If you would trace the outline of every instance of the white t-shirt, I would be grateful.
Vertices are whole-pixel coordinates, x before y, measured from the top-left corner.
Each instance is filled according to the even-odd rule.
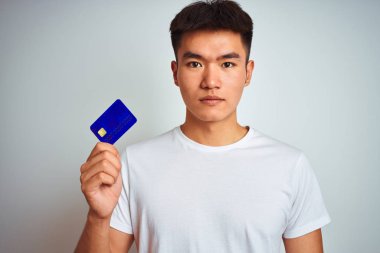
[[[249,252],[266,253],[271,252],[280,253],[282,238],[294,238],[316,230],[330,222],[330,218],[324,204],[318,183],[308,160],[301,151],[271,138],[251,128],[245,136],[237,142],[229,145],[216,147],[206,146],[193,141],[184,135],[178,126],[172,130],[157,137],[129,146],[122,155],[122,169],[123,187],[119,201],[112,215],[111,226],[120,231],[134,235],[138,252],[149,253],[224,252]]]

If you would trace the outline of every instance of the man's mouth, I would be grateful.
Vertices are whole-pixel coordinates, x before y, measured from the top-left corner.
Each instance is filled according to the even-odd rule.
[[[201,102],[208,105],[215,105],[219,103],[220,103],[226,99],[221,98],[217,96],[205,96],[200,99]]]

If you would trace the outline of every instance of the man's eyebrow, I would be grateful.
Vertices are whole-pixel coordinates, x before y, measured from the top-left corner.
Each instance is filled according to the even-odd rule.
[[[205,58],[201,56],[201,55],[194,53],[190,51],[188,51],[183,54],[183,58],[186,58],[184,59],[189,58],[201,59]]]
[[[229,53],[222,55],[218,57],[217,56],[217,60],[226,59],[239,59],[241,58],[239,54],[234,52],[230,52],[232,53]],[[183,54],[183,58],[189,58],[200,59],[204,59],[204,57],[198,54],[194,53],[190,51],[188,51]]]
[[[240,55],[238,53],[232,52],[230,53],[228,53],[218,57],[217,60],[224,59],[232,59],[237,58],[235,59],[240,59]]]

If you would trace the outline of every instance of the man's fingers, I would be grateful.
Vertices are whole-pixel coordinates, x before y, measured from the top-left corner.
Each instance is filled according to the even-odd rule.
[[[83,192],[87,191],[91,191],[103,184],[107,185],[111,185],[115,183],[119,175],[121,167],[120,157],[118,152],[116,148],[112,145],[107,143],[98,142],[95,146],[86,162],[81,166],[80,170],[81,174],[80,179],[82,187]]]
[[[120,170],[120,168],[116,168],[110,161],[106,160],[100,160],[89,169],[84,171],[81,175],[81,182],[82,184],[86,182],[88,180],[95,175],[99,173],[104,173],[109,175],[113,177],[115,182]]]
[[[99,142],[95,145],[94,149],[91,152],[88,158],[87,157],[87,161],[92,157],[105,150],[107,150],[114,154],[115,156],[120,157],[119,154],[118,150],[111,144],[103,142]]]
[[[110,175],[103,172],[100,172],[92,177],[84,184],[82,184],[82,190],[85,194],[86,191],[90,192],[98,188],[102,185],[111,185],[115,183],[116,181],[116,179],[111,176]]]
[[[86,162],[81,166],[80,171],[82,173],[84,172],[93,166],[100,161],[105,160],[109,161],[115,168],[119,170],[121,169],[121,165],[120,158],[119,156],[115,156],[114,153],[113,153],[108,150],[103,150]]]

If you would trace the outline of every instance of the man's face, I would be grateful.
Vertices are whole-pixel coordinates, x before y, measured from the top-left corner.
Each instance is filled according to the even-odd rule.
[[[254,66],[253,61],[246,62],[246,53],[239,33],[224,30],[212,31],[202,31],[187,32],[183,35],[180,46],[177,52],[177,56],[178,62],[172,61],[172,68],[175,83],[180,89],[185,104],[187,109],[187,118],[204,122],[216,122],[225,121],[231,119],[236,120],[236,109],[241,97],[244,88],[249,83]]]

